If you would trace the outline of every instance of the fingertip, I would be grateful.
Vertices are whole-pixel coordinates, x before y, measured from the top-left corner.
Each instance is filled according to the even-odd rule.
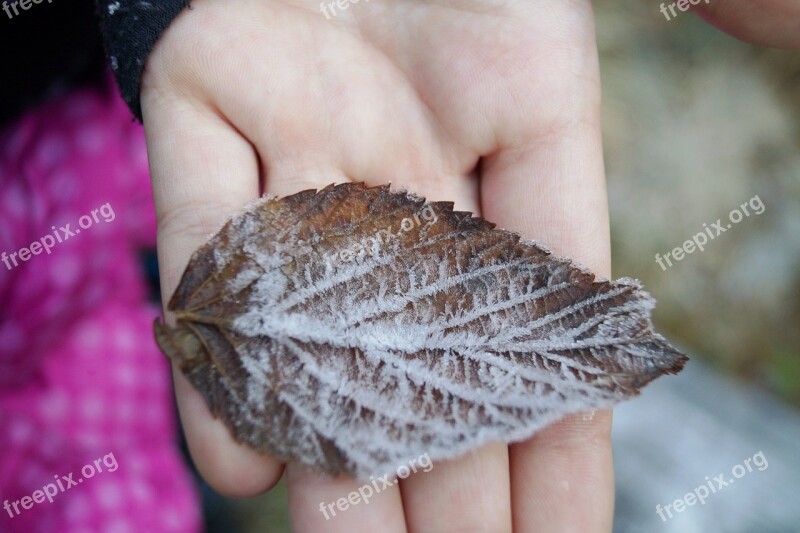
[[[510,448],[514,526],[514,531],[610,531],[613,520],[614,498],[614,477],[611,441],[611,410],[598,410],[594,412],[571,415],[548,426],[526,441],[514,444]]]
[[[800,3],[793,0],[769,0],[758,3],[738,0],[730,2],[706,1],[691,7],[702,19],[722,31],[738,39],[757,45],[786,49],[800,49],[800,34],[797,23],[800,18]]]
[[[236,498],[253,496],[269,490],[280,480],[285,465],[271,456],[259,453],[235,441],[228,429],[221,420],[213,417],[200,393],[192,386],[179,370],[174,370],[175,391],[179,412],[192,459],[199,473],[214,490],[226,497]]]

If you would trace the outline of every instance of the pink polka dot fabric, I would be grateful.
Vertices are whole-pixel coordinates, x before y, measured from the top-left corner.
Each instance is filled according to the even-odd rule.
[[[0,266],[0,507],[0,531],[41,532],[186,532],[200,530],[198,499],[176,446],[176,432],[168,364],[155,345],[151,324],[159,311],[146,302],[146,289],[137,259],[137,250],[155,244],[155,223],[142,127],[133,123],[122,101],[108,82],[105,87],[78,90],[38,108],[0,133],[0,252],[6,253]],[[46,490],[57,493],[49,499],[35,492]]]

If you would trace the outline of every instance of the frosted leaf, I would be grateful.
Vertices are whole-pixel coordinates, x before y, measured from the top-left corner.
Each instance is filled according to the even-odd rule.
[[[425,452],[434,460],[451,458],[491,441],[518,442],[566,414],[607,407],[629,396],[660,374],[679,372],[687,359],[653,331],[650,315],[654,302],[637,281],[625,278],[611,283],[550,254],[546,249],[442,202],[429,203],[409,193],[346,183],[279,199],[263,199],[226,223],[220,232],[194,254],[168,306],[178,320],[174,328],[155,322],[158,344],[203,395],[212,413],[226,423],[236,440],[285,460],[295,460],[329,474],[383,475]]]

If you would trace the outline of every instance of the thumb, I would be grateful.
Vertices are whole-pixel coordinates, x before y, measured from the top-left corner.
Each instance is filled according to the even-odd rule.
[[[205,105],[190,101],[162,88],[142,91],[142,106],[158,226],[158,254],[163,300],[169,300],[191,255],[225,219],[259,194],[258,160],[254,148],[224,118]],[[191,454],[198,469],[211,486],[221,493],[232,496],[252,495],[268,489],[277,482],[282,472],[282,464],[274,458],[259,454],[235,442],[226,426],[212,415],[199,392],[193,388],[179,370],[174,369],[176,396],[180,416]]]

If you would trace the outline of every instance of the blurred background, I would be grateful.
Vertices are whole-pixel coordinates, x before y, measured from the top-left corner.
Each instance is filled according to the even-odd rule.
[[[604,102],[603,109],[605,151],[610,200],[615,274],[640,277],[660,301],[655,316],[661,329],[716,368],[763,387],[795,406],[800,405],[800,136],[800,53],[751,47],[717,31],[689,13],[667,22],[654,4],[603,1],[596,4]],[[756,195],[764,202],[765,213],[747,218],[709,242],[704,252],[696,252],[664,270],[655,263],[655,253],[665,254],[720,218],[727,222],[728,213]]]
[[[675,379],[660,380],[645,390],[641,398],[615,409],[614,441],[618,500],[614,531],[733,532],[796,532],[800,521],[800,416],[800,89],[800,53],[751,47],[721,33],[688,12],[669,21],[659,12],[659,2],[605,1],[595,2],[603,84],[603,129],[610,202],[614,274],[640,278],[658,300],[654,318],[657,328],[691,355],[689,366]],[[746,217],[706,245],[664,270],[654,261],[720,219],[727,224],[729,212],[757,195],[764,202],[763,214]],[[663,521],[657,511],[724,472],[726,481],[735,481],[707,499]],[[770,466],[736,479],[731,470],[761,450]]]
[[[667,22],[656,2],[598,0],[595,4],[603,86],[603,128],[610,203],[615,276],[639,277],[658,301],[655,326],[690,355],[692,361],[680,376],[655,382],[638,400],[624,404],[615,413],[615,457],[618,486],[615,531],[797,532],[800,514],[800,246],[800,54],[749,46],[715,30],[688,12]],[[102,81],[102,53],[90,20],[91,2],[43,4],[15,21],[3,21],[0,37],[1,48],[0,119],[6,128],[32,105],[62,97],[74,84]],[[285,483],[262,497],[234,501],[216,495],[196,475],[191,478],[203,503],[202,521],[207,531],[289,532]],[[764,204],[763,214],[752,214],[706,244],[705,251],[691,253],[664,270],[654,261],[691,237],[757,195]],[[750,472],[699,504],[664,521],[656,511],[723,473],[727,480],[736,466],[761,451],[770,466]],[[137,261],[156,314],[157,272],[151,243],[140,251]],[[0,294],[11,302],[12,283],[0,278]],[[0,427],[9,426],[14,413],[0,408]],[[56,84],[39,78],[42,71],[59,74]],[[7,339],[2,328],[12,310],[6,309],[0,320],[0,339]],[[23,385],[0,381],[8,395]],[[0,467],[0,495],[5,499],[7,486]],[[52,39],[45,46],[38,37],[48,32]],[[14,136],[1,137],[8,145]],[[13,249],[6,239],[2,249]]]

